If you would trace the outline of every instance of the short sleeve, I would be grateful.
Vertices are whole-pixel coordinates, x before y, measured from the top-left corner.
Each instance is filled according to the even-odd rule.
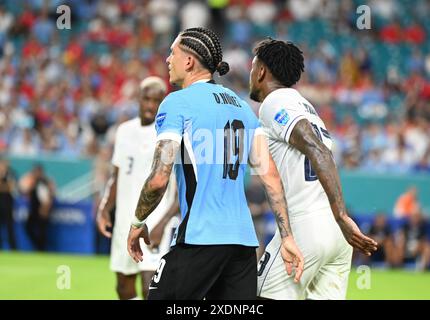
[[[122,138],[122,134],[123,130],[121,129],[121,125],[120,125],[117,130],[115,136],[114,151],[113,149],[112,164],[115,166],[119,168],[121,164],[121,155],[124,154],[124,143]]]
[[[175,141],[181,143],[182,138],[184,131],[184,127],[186,116],[186,103],[177,95],[171,94],[164,99],[159,108],[155,121],[156,121],[157,141],[166,139]]]
[[[265,105],[263,104],[260,110],[260,123],[264,130],[267,136],[289,143],[289,139],[294,128],[298,121],[305,119],[305,115],[300,111],[293,107],[283,106],[279,106]]]

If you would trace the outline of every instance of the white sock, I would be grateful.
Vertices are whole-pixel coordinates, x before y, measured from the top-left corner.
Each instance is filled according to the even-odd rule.
[[[128,299],[129,300],[141,300],[143,299],[138,296],[136,296],[136,297]]]

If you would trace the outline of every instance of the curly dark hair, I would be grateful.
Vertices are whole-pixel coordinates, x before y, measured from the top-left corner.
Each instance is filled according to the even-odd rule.
[[[225,74],[229,71],[229,66],[227,62],[222,61],[223,56],[222,49],[219,38],[212,30],[201,27],[194,28],[185,29],[181,34],[180,46],[194,54],[201,64],[212,73],[218,71],[221,76]]]
[[[287,42],[270,38],[263,40],[257,44],[253,51],[257,58],[265,64],[276,79],[283,85],[287,87],[291,87],[299,81],[302,72],[304,72],[304,61],[303,52],[291,42],[287,41]]]

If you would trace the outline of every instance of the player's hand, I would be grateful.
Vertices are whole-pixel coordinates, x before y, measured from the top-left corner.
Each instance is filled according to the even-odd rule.
[[[375,251],[377,250],[377,242],[370,238],[364,235],[360,230],[356,223],[348,216],[347,216],[337,221],[345,238],[350,245],[359,250],[366,255],[369,256]]]
[[[294,280],[296,283],[299,282],[304,268],[304,259],[301,252],[297,246],[292,236],[282,238],[281,251],[281,255],[286,267],[287,274],[291,276],[294,266],[295,270],[295,275]]]
[[[108,228],[112,228],[112,224],[111,219],[109,213],[104,210],[99,210],[97,214],[97,216],[96,220],[98,229],[101,234],[108,238],[111,238],[112,234],[111,232],[106,229]]]
[[[157,249],[159,246],[161,242],[164,232],[165,227],[166,225],[162,221],[156,225],[152,230],[150,233],[149,237],[151,242],[150,249]]]
[[[144,224],[141,228],[137,228],[133,226],[130,227],[130,229],[127,242],[127,249],[129,254],[133,259],[136,263],[143,261],[143,253],[141,248],[139,238],[143,238],[146,244],[150,246],[150,242],[148,233],[148,229],[146,224]]]

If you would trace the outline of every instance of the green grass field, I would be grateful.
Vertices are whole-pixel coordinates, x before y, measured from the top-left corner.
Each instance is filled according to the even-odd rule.
[[[116,299],[114,274],[109,271],[109,261],[107,256],[81,256],[50,254],[16,253],[7,253],[0,253],[0,299],[77,299],[81,300],[90,299]],[[370,289],[358,289],[357,283],[363,283],[363,274],[353,270],[351,274],[348,293],[348,299],[430,299],[430,273],[421,273],[410,271],[393,271],[371,270]],[[70,268],[70,289],[58,289],[57,284],[65,284],[64,280],[65,272],[60,266],[66,266]]]

